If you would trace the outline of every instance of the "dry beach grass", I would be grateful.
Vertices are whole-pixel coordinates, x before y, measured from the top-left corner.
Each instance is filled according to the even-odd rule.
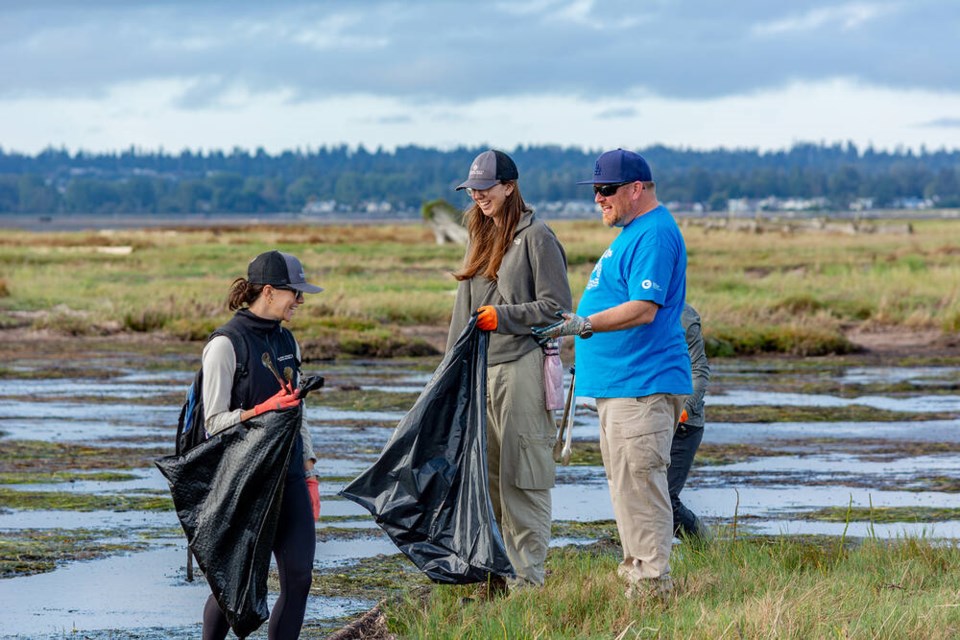
[[[437,246],[426,226],[412,224],[161,229],[59,233],[41,233],[5,230],[0,241],[0,327],[69,335],[161,334],[184,340],[199,340],[229,315],[223,305],[226,289],[254,254],[275,247],[297,254],[326,291],[310,298],[293,324],[311,358],[326,358],[341,355],[418,355],[443,346],[455,283],[449,273],[460,265],[461,246]],[[690,225],[683,228],[689,251],[688,299],[700,309],[710,350],[713,356],[770,353],[809,355],[852,352],[860,348],[955,349],[960,317],[960,220],[914,221],[912,235],[749,234]],[[553,224],[568,253],[571,288],[578,296],[596,260],[616,232],[591,221],[560,221]]]

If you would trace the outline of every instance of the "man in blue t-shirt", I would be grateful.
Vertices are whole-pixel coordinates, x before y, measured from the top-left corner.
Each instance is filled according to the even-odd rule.
[[[664,597],[672,591],[669,562],[673,533],[673,518],[667,478],[672,438],[687,397],[692,391],[690,360],[681,321],[685,301],[687,256],[684,240],[670,212],[658,202],[650,167],[640,155],[621,149],[603,153],[597,160],[593,179],[579,184],[592,184],[605,225],[622,228],[619,234],[595,265],[575,314],[565,312],[559,322],[532,330],[536,336],[576,335],[576,394],[596,398],[600,422],[601,451],[623,549],[623,560],[617,571],[628,583],[627,596],[631,598],[651,592]]]

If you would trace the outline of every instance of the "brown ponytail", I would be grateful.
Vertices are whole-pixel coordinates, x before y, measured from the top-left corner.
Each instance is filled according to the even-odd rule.
[[[243,307],[249,307],[260,295],[265,285],[251,284],[246,279],[241,277],[236,279],[232,284],[228,296],[228,307],[231,311],[235,311]]]

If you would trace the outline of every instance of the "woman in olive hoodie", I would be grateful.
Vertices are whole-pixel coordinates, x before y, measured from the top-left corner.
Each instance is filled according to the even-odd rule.
[[[517,578],[510,583],[511,588],[542,584],[551,525],[551,490],[555,479],[555,463],[551,454],[557,431],[552,411],[546,409],[544,396],[543,351],[530,332],[530,327],[555,321],[557,313],[572,307],[565,253],[553,231],[523,202],[518,185],[518,171],[512,159],[503,152],[491,150],[480,154],[472,164],[467,178],[457,189],[467,189],[474,202],[465,216],[469,237],[463,268],[454,275],[459,283],[447,344],[449,351],[476,309],[479,313],[477,327],[491,332],[488,351],[487,427],[490,488],[494,512]]]

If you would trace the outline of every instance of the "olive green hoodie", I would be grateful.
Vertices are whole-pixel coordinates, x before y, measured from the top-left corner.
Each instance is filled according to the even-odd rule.
[[[505,254],[497,273],[497,282],[491,281],[481,274],[459,282],[447,343],[447,351],[451,348],[474,312],[479,306],[492,305],[497,310],[498,328],[491,335],[488,351],[488,364],[493,365],[513,361],[539,346],[531,334],[531,327],[549,324],[557,320],[557,312],[572,310],[572,299],[567,277],[567,266],[565,253],[554,232],[528,209],[520,219],[515,230],[513,243]]]

